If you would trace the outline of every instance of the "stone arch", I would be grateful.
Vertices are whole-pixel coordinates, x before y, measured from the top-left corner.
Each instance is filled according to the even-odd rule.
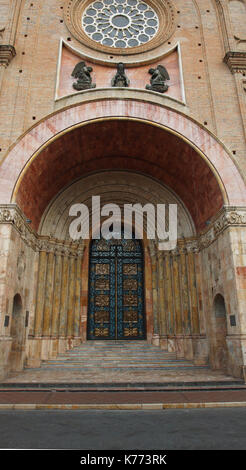
[[[53,198],[79,177],[91,175],[96,171],[121,170],[135,171],[143,176],[148,175],[175,192],[189,212],[194,222],[196,235],[205,229],[207,221],[218,215],[223,205],[246,206],[246,187],[233,158],[221,142],[205,128],[187,116],[168,107],[134,100],[106,99],[104,101],[90,102],[69,108],[54,114],[31,129],[10,151],[0,168],[0,187],[3,203],[17,203],[27,218],[33,219],[33,229],[37,231],[44,212]],[[149,256],[148,303],[153,312],[153,328],[148,337],[153,342],[190,359],[196,358],[197,363],[204,364],[207,360],[207,340],[201,328],[202,307],[201,298],[201,259],[191,239],[186,246],[181,242],[178,250],[163,256],[153,247],[144,247]],[[55,317],[51,308],[44,309],[44,302],[39,302],[36,308],[33,346],[33,356],[36,360],[42,353],[43,358],[79,343],[86,331],[84,323],[87,312],[88,268],[89,246],[85,243],[82,254],[80,248],[56,239],[41,238],[38,244],[39,257],[38,297],[44,299],[49,285],[48,303],[53,297],[53,285],[57,287]],[[60,315],[59,302],[66,290],[59,287],[63,275],[66,282],[67,301],[68,309]],[[167,281],[167,301],[165,305],[164,293],[161,284],[165,274]],[[81,290],[75,275],[83,273]],[[79,295],[74,303],[74,293],[78,289]],[[161,310],[162,325],[157,319]],[[68,280],[68,268],[73,276]],[[64,320],[59,331],[60,318]],[[188,176],[189,185],[185,180],[184,175]],[[59,270],[53,272],[59,264]],[[51,337],[54,345],[52,350]],[[42,350],[40,343],[45,345]]]
[[[222,143],[201,125],[185,115],[168,107],[134,100],[107,99],[99,102],[89,102],[63,110],[48,117],[33,128],[20,139],[7,155],[0,168],[0,176],[1,198],[2,203],[16,202],[28,218],[32,219],[33,208],[30,200],[24,201],[27,188],[25,178],[31,176],[30,170],[34,175],[32,165],[42,159],[47,165],[49,149],[71,133],[89,126],[100,124],[123,122],[127,126],[137,123],[146,124],[149,129],[160,129],[166,132],[169,137],[174,136],[179,143],[184,143],[186,153],[188,148],[193,150],[196,155],[197,161],[203,162],[212,174],[218,185],[217,189],[221,194],[225,205],[241,206],[246,204],[246,186],[232,157]],[[45,202],[45,207],[41,208],[41,212],[34,228],[37,228],[41,216],[51,199]],[[31,180],[32,189],[36,191],[38,181]],[[64,181],[60,189],[64,186]]]
[[[69,209],[74,204],[83,204],[88,208],[89,220],[86,214],[85,221],[90,227],[92,212],[92,197],[99,193],[101,206],[111,203],[118,203],[122,217],[124,213],[124,204],[142,204],[142,206],[150,203],[156,206],[158,204],[177,204],[179,208],[179,217],[178,238],[194,236],[196,232],[193,221],[187,209],[177,195],[171,191],[157,180],[138,172],[130,171],[105,170],[85,176],[72,183],[53,199],[45,211],[41,220],[39,228],[39,233],[44,236],[52,236],[58,239],[69,239],[69,225],[72,219],[69,215]],[[146,230],[146,215],[144,218],[144,227]]]

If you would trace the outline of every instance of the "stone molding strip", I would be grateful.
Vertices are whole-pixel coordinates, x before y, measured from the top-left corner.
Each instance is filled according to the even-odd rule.
[[[48,237],[38,235],[37,232],[30,227],[30,223],[16,204],[8,204],[4,205],[0,205],[0,224],[9,224],[13,225],[27,246],[31,247],[34,251],[39,252],[44,251],[74,257],[79,257],[83,255],[85,245],[83,241],[82,242],[66,240],[65,241],[52,238],[52,234]],[[246,207],[231,207],[227,206],[222,209],[214,220],[210,222],[208,230],[197,237],[179,240],[176,249],[171,252],[174,257],[182,253],[192,252],[197,253],[210,246],[227,228],[234,227],[246,227]],[[159,251],[155,242],[151,240],[150,245],[150,256],[165,256],[166,252]]]
[[[244,73],[246,70],[246,52],[237,51],[233,52],[234,51],[228,51],[224,57],[224,61],[228,66],[230,70],[233,74],[238,73]]]
[[[239,408],[246,407],[246,402],[238,402],[200,402],[194,403],[187,402],[181,403],[160,403],[120,404],[50,404],[0,404],[0,410],[24,410],[28,411],[37,410],[120,410],[124,411],[129,410],[152,410],[175,409],[184,409],[217,408]]]

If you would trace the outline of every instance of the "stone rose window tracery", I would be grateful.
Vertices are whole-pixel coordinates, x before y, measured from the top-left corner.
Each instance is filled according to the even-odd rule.
[[[66,0],[64,7],[64,18],[68,29],[74,37],[90,50],[90,54],[97,60],[112,59],[117,55],[122,56],[126,56],[126,62],[130,60],[130,56],[136,55],[138,61],[139,53],[143,54],[148,51],[156,49],[167,41],[174,32],[176,28],[176,11],[173,0]],[[108,54],[108,57],[102,57],[101,53]]]
[[[152,7],[143,1],[139,0],[106,0],[102,1],[94,1],[85,9],[82,19],[82,27],[89,38],[107,47],[122,48],[131,48],[139,46],[148,42],[157,34],[159,27],[159,21],[158,16]]]

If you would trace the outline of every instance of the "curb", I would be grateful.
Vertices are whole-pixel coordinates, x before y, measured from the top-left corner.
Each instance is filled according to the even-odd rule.
[[[0,404],[0,411],[9,410],[55,410],[155,410],[178,409],[194,409],[223,408],[242,407],[246,407],[246,402],[214,402],[209,403],[168,403],[140,404],[77,404],[79,405],[71,404],[4,404]]]

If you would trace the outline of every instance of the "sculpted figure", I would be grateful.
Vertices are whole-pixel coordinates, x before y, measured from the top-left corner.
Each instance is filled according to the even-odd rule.
[[[84,61],[82,61],[76,65],[73,71],[72,76],[77,79],[77,82],[73,83],[73,88],[77,90],[83,90],[87,89],[96,88],[96,84],[92,84],[91,72],[93,71],[92,67],[87,67]]]
[[[123,63],[119,63],[118,65],[117,63],[117,72],[113,79],[111,83],[112,87],[128,87],[130,83],[130,82],[128,78],[125,73],[125,68]]]
[[[165,82],[170,79],[169,75],[165,67],[161,65],[158,65],[156,69],[150,69],[149,72],[151,76],[150,83],[150,85],[147,85],[146,88],[148,90],[157,91],[155,92],[163,93],[167,91],[169,87],[168,86]]]

